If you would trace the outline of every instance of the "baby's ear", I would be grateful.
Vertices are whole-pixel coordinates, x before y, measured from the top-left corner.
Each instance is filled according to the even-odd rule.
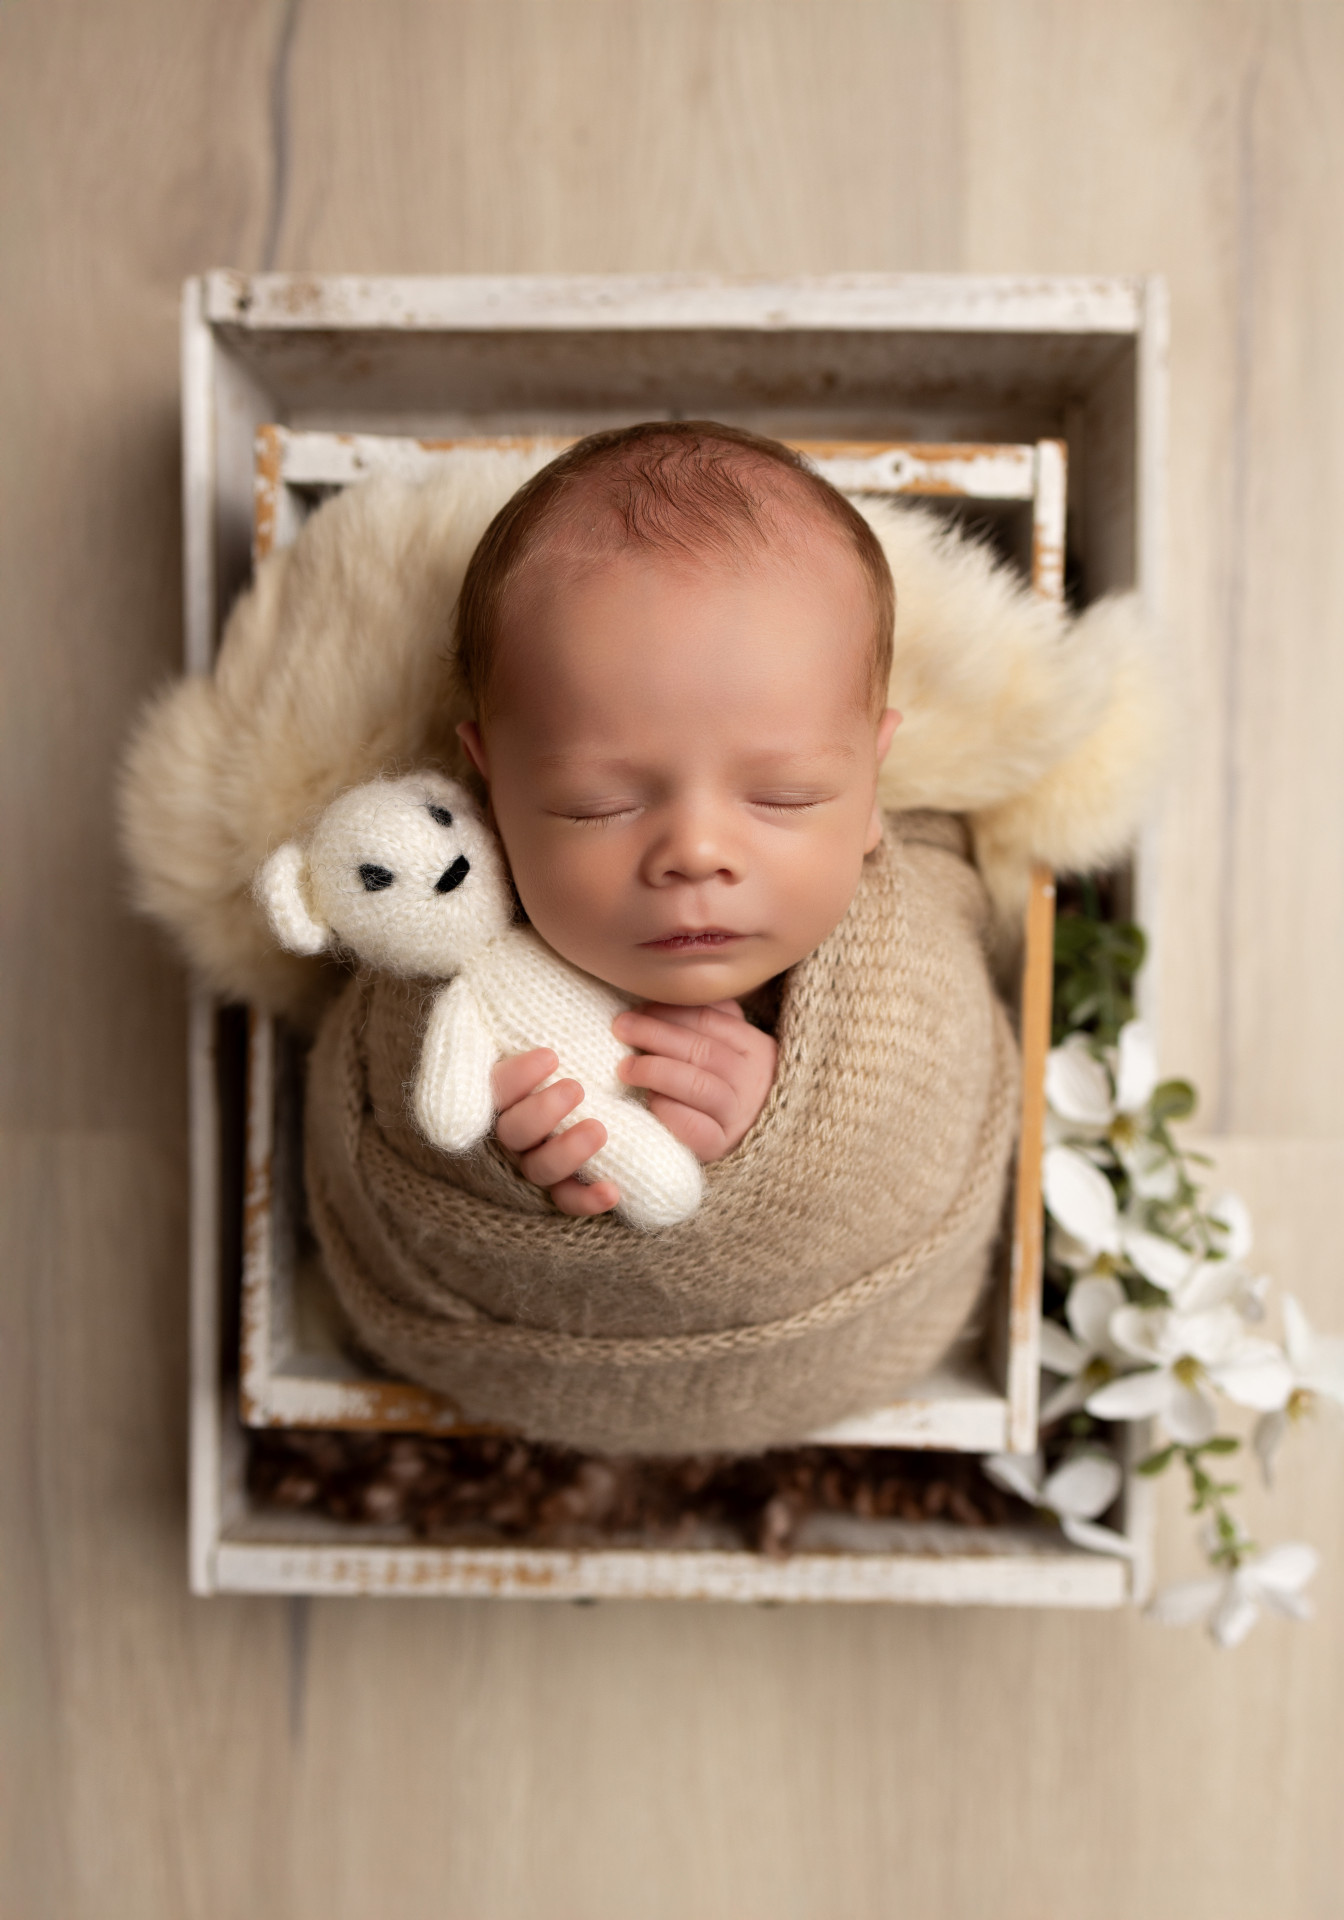
[[[265,912],[273,933],[284,948],[300,954],[314,955],[324,951],[330,944],[332,929],[314,917],[306,897],[308,866],[306,854],[297,842],[289,842],[277,849],[259,870],[254,883],[254,893]]]

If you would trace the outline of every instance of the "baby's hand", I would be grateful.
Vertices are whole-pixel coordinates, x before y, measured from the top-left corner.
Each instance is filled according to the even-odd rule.
[[[620,1195],[615,1184],[608,1180],[587,1184],[574,1177],[577,1171],[606,1141],[606,1130],[598,1119],[584,1119],[558,1135],[553,1130],[584,1098],[580,1083],[568,1078],[543,1089],[540,1084],[559,1067],[557,1054],[543,1047],[498,1062],[491,1077],[498,1110],[495,1132],[501,1144],[517,1158],[525,1178],[547,1189],[560,1212],[577,1217],[595,1215],[613,1209]]]
[[[612,1030],[619,1039],[641,1051],[620,1062],[619,1075],[628,1084],[649,1090],[648,1107],[673,1136],[706,1163],[725,1157],[742,1141],[762,1111],[774,1080],[778,1050],[776,1040],[748,1023],[737,1001],[730,999],[699,1007],[651,1003],[616,1016]]]

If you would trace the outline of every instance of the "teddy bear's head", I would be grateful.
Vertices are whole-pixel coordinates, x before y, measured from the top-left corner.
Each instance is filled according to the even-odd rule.
[[[329,948],[344,950],[372,965],[400,975],[445,978],[513,921],[513,901],[502,851],[466,789],[436,773],[428,772],[397,779],[376,780],[345,793],[325,810],[307,843],[287,842],[271,855],[257,875],[255,890],[279,943],[296,953],[315,954]]]

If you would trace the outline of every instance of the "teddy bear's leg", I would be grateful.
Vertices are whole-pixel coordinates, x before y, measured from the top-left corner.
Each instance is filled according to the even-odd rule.
[[[703,1194],[703,1173],[696,1155],[681,1143],[638,1101],[620,1097],[609,1099],[597,1097],[586,1102],[587,1110],[602,1122],[608,1134],[607,1142],[585,1163],[584,1174],[593,1179],[612,1179],[621,1190],[616,1212],[632,1226],[645,1231],[676,1224],[695,1214]]]

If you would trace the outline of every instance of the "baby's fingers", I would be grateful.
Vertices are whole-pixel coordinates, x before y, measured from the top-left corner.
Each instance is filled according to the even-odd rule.
[[[590,1217],[613,1209],[619,1200],[619,1190],[612,1181],[600,1181],[588,1184],[572,1177],[553,1185],[550,1190],[551,1199],[561,1213],[574,1217]]]
[[[618,1072],[625,1083],[671,1099],[707,1116],[725,1130],[736,1116],[739,1102],[733,1087],[713,1072],[684,1060],[671,1058],[662,1053],[632,1054],[621,1061]]]
[[[533,1150],[520,1155],[519,1164],[525,1177],[537,1185],[550,1188],[574,1175],[607,1140],[606,1130],[599,1120],[588,1118],[545,1140]]]
[[[672,1099],[654,1093],[648,1100],[648,1108],[674,1138],[696,1155],[701,1162],[707,1164],[722,1158],[728,1149],[727,1137],[723,1128],[705,1114]]]
[[[640,1010],[620,1015],[613,1023],[613,1031],[617,1039],[650,1055],[664,1056],[690,1065],[705,1073],[730,1082],[741,1070],[742,1054],[702,1028],[662,1019]]]
[[[556,1054],[549,1048],[539,1048],[500,1060],[493,1069],[492,1086],[497,1107],[502,1110],[509,1108],[537,1089],[550,1074],[556,1071],[559,1063]]]
[[[517,1100],[498,1114],[495,1131],[501,1145],[512,1153],[523,1154],[545,1142],[568,1113],[578,1106],[583,1097],[583,1089],[577,1081],[568,1078]]]

